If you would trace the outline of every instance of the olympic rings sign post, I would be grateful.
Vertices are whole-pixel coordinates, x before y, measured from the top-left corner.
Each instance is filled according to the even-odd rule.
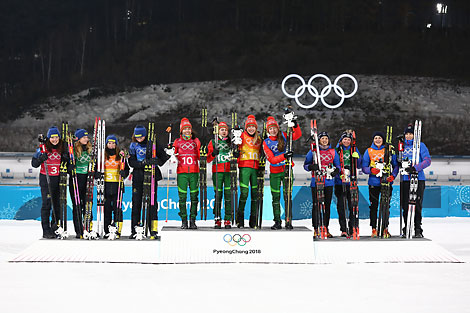
[[[228,245],[232,246],[232,247],[237,245],[240,246],[244,246],[249,242],[251,241],[251,236],[248,234],[241,235],[239,234],[232,234],[234,235],[229,234],[225,234],[223,238],[223,239]]]
[[[341,74],[332,83],[328,76],[321,74],[315,74],[309,79],[307,83],[305,81],[299,74],[288,74],[283,80],[281,86],[283,92],[288,98],[295,99],[296,103],[302,108],[307,109],[313,108],[318,102],[320,100],[324,106],[331,109],[335,109],[341,106],[345,99],[352,97],[358,91],[358,83],[354,76],[347,74]],[[294,94],[291,94],[286,91],[285,86],[286,82],[293,77],[301,81],[301,85],[296,90]],[[354,85],[353,91],[346,95],[343,88],[338,85],[339,81],[344,78],[348,78],[351,79]],[[325,97],[329,95],[332,89],[341,100],[337,104],[333,105],[326,102]],[[315,98],[314,102],[306,105],[300,102],[299,98],[305,93],[306,89],[310,95]],[[324,79],[328,84],[319,92],[316,87],[311,84],[318,78]]]

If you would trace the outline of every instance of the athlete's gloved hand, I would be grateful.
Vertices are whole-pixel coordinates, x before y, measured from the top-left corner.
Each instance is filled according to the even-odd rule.
[[[293,152],[291,151],[287,151],[289,152],[285,152],[284,155],[285,159],[289,159],[292,158],[293,154]]]
[[[240,156],[240,152],[238,150],[234,150],[236,151],[233,151],[233,155],[236,159],[237,158]]]
[[[41,164],[42,163],[48,159],[48,157],[47,153],[43,153],[39,155],[38,160]]]
[[[102,174],[101,172],[95,171],[94,174],[94,178],[97,179],[101,178]]]
[[[387,182],[392,183],[394,181],[395,177],[393,175],[389,175],[391,176],[387,177]]]
[[[213,153],[212,151],[212,156],[215,157],[219,154],[219,149],[218,148],[214,148]]]
[[[414,166],[410,166],[412,167],[409,167],[405,169],[408,174],[409,175],[418,173],[417,172],[417,171]]]
[[[145,159],[142,161],[142,165],[156,165],[158,162],[157,158],[151,158],[149,159]]]
[[[376,168],[371,168],[371,173],[374,175],[376,175],[380,173],[380,170]]]
[[[309,171],[317,171],[319,170],[319,166],[317,164],[313,163],[314,164],[310,164],[308,167]]]
[[[119,172],[121,177],[124,179],[127,177],[127,172],[124,170],[120,170],[120,172]]]

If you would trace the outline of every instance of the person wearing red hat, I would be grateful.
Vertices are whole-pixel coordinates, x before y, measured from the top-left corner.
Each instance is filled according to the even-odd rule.
[[[222,224],[221,217],[222,191],[225,199],[224,227],[227,229],[231,228],[231,224],[232,214],[231,210],[230,177],[230,139],[228,135],[229,131],[228,125],[224,122],[220,122],[218,125],[218,143],[216,144],[214,139],[211,140],[208,145],[207,163],[213,162],[212,169],[212,176],[214,187],[217,193],[215,207],[215,228],[220,229]]]
[[[238,165],[239,169],[240,195],[239,204],[236,219],[237,227],[242,228],[244,227],[244,211],[249,192],[250,184],[251,186],[251,201],[250,220],[249,224],[251,228],[254,228],[256,223],[255,217],[257,206],[258,191],[257,180],[257,170],[259,166],[259,156],[262,140],[257,130],[258,125],[254,116],[249,114],[245,123],[245,129],[241,137],[242,143],[239,147]]]
[[[274,117],[269,116],[267,120],[266,126],[269,136],[263,141],[263,149],[267,159],[270,163],[270,185],[272,197],[272,202],[274,218],[274,224],[271,229],[276,230],[281,229],[280,193],[281,183],[282,182],[284,186],[283,191],[285,202],[287,198],[285,183],[285,161],[293,155],[292,151],[286,152],[287,140],[287,134],[280,131],[279,126]],[[299,139],[302,135],[300,127],[294,120],[295,125],[293,129],[292,140],[294,141]],[[286,229],[292,229],[292,223],[290,221],[285,224]]]
[[[192,126],[190,122],[187,118],[182,118],[180,125],[180,138],[176,139],[173,145],[175,156],[177,156],[178,165],[177,166],[177,180],[179,199],[179,214],[182,220],[182,229],[187,229],[188,227],[186,204],[187,196],[187,191],[188,185],[190,190],[190,200],[191,204],[190,209],[190,229],[198,229],[195,222],[197,214],[198,196],[198,184],[200,151],[201,143],[192,130]]]

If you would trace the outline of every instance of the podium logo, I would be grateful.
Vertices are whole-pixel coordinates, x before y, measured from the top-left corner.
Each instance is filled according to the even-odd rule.
[[[229,234],[225,234],[223,237],[224,242],[233,247],[234,246],[244,246],[249,242],[251,241],[251,236],[248,234],[241,235],[239,234],[235,234],[233,235]]]

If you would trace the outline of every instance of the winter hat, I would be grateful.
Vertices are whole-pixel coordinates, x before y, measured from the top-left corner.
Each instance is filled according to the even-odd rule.
[[[245,123],[245,130],[248,126],[252,125],[256,127],[257,128],[258,128],[258,124],[257,123],[254,115],[249,115],[247,118],[246,122]]]
[[[87,136],[88,136],[88,132],[84,129],[77,129],[75,132],[75,136],[79,141],[82,137]]]
[[[343,132],[340,138],[340,142],[345,138],[350,138],[352,140],[353,138],[352,133],[348,132]]]
[[[147,136],[147,131],[145,127],[140,125],[137,125],[134,129],[134,137],[137,138],[143,137]]]
[[[224,122],[220,122],[219,124],[218,122],[218,127],[219,129],[223,128],[227,128],[227,130],[229,129],[228,125]]]
[[[50,127],[47,133],[47,138],[55,137],[56,136],[60,138],[60,134],[59,129],[55,126],[51,126],[53,127]]]
[[[182,118],[181,122],[180,123],[180,134],[184,128],[188,128],[188,127],[192,129],[192,126],[190,122],[187,118]]]
[[[406,128],[404,130],[404,134],[405,134],[409,133],[414,134],[414,128],[413,124],[408,124]]]
[[[328,133],[325,131],[321,132],[318,134],[318,139],[319,139],[325,136],[329,138],[327,139],[330,139]]]
[[[268,128],[268,131],[271,126],[276,126],[279,130],[279,126],[277,122],[274,118],[275,117],[269,116],[267,120],[266,127],[267,130]]]
[[[373,139],[377,136],[383,137],[382,138],[383,142],[385,142],[385,137],[384,133],[380,131],[376,131],[376,133],[375,131],[373,135]]]
[[[117,146],[118,142],[117,137],[115,135],[111,134],[112,135],[108,135],[106,139],[106,144],[108,144],[108,142],[114,142]]]

